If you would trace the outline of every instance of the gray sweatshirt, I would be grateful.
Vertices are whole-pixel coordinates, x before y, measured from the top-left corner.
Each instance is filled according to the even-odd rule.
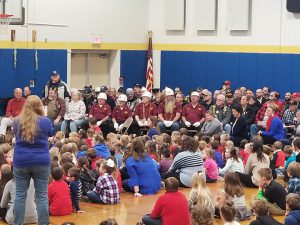
[[[221,134],[223,131],[223,126],[221,122],[216,118],[213,119],[213,120],[209,122],[205,122],[201,129],[201,131],[203,134],[211,136],[215,134]]]
[[[8,224],[13,224],[14,220],[13,207],[14,209],[14,203],[16,192],[16,185],[15,180],[10,180],[5,186],[3,194],[1,201],[1,208],[7,208],[7,213],[6,218],[5,218]],[[25,209],[24,224],[31,223],[37,223],[37,213],[35,201],[35,192],[33,180],[31,180],[30,183],[27,193],[27,197],[26,202]]]

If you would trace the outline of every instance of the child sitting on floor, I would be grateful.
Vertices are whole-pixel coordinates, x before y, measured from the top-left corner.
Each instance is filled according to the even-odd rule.
[[[82,195],[86,196],[87,192],[94,189],[96,181],[95,175],[91,169],[90,171],[90,165],[88,160],[87,157],[83,156],[79,158],[78,159],[78,165],[77,165],[80,170],[80,180],[82,184]]]
[[[90,117],[89,120],[89,128],[93,129],[96,135],[100,133],[101,131],[100,127],[97,125],[97,119],[94,117]]]
[[[239,158],[237,149],[236,147],[232,147],[230,148],[226,147],[225,153],[226,163],[225,167],[224,167],[221,169],[219,169],[219,173],[222,177],[228,172],[237,172],[244,173],[244,166],[242,160]]]
[[[162,149],[161,158],[161,160],[159,164],[159,170],[160,174],[164,174],[164,173],[168,172],[169,169],[172,163],[171,155],[171,151],[167,148],[163,148],[165,149]]]
[[[213,217],[215,210],[214,202],[211,194],[210,190],[206,184],[205,180],[202,173],[196,173],[193,175],[192,182],[192,189],[189,195],[189,207],[190,211],[198,204],[202,205],[200,206],[205,206],[210,212],[210,213],[212,216]]]
[[[290,178],[288,182],[288,189],[287,187],[288,193],[295,193],[299,195],[300,195],[300,163],[296,162],[293,162],[288,166],[287,173]]]
[[[299,195],[294,193],[291,193],[286,196],[286,207],[287,211],[284,225],[299,225],[300,223],[300,197]]]
[[[165,190],[166,190],[165,194],[161,195],[156,202],[154,207],[150,215],[145,215],[142,220],[145,225],[162,224],[171,224],[190,225],[190,218],[188,206],[186,197],[182,193],[178,191],[179,183],[177,179],[173,177],[169,177],[169,178],[165,180]]]
[[[49,211],[50,215],[57,216],[63,216],[72,213],[72,205],[69,188],[66,182],[62,179],[63,175],[63,171],[60,167],[56,167],[51,170],[51,174],[53,181],[48,186]]]
[[[151,158],[157,162],[159,162],[159,158],[157,153],[156,144],[154,141],[147,141],[145,145],[146,150],[148,154]]]
[[[271,216],[269,214],[268,210],[269,208],[267,202],[263,199],[259,200],[255,200],[251,205],[251,207],[253,211],[255,216],[255,220],[250,223],[250,225],[283,225],[280,223]]]
[[[207,207],[204,205],[198,204],[192,208],[191,213],[191,225],[214,225],[214,222],[213,215],[208,207]]]
[[[116,171],[116,166],[113,160],[111,159],[106,160],[102,160],[102,162],[99,168],[99,173],[100,175],[97,182],[96,186],[93,191],[89,191],[87,192],[87,196],[89,200],[95,203],[108,204],[112,205],[114,204],[118,204],[120,201],[120,192],[117,183],[116,179],[115,179],[112,174]]]
[[[94,138],[95,132],[96,131],[92,128],[89,128],[87,131],[87,137],[85,139],[86,144],[90,147],[88,148],[92,148],[95,144]]]
[[[205,148],[204,151],[203,156],[204,162],[204,166],[206,173],[206,183],[213,183],[217,181],[218,177],[218,168],[217,164],[213,159],[214,153],[212,149],[210,148]]]
[[[214,153],[214,158],[219,168],[223,168],[225,165],[224,161],[222,157],[222,154],[217,150],[219,145],[219,142],[217,141],[212,141],[211,144],[211,148],[213,149]]]
[[[81,192],[82,185],[80,179],[80,171],[78,168],[74,167],[71,167],[68,172],[68,176],[67,180],[70,182],[69,184],[71,196],[72,204],[72,206],[75,212],[80,213],[85,213],[85,211],[81,210],[80,211],[79,203],[79,199],[80,201],[82,194],[82,190]]]
[[[236,210],[233,203],[234,202],[228,201],[224,203],[223,203],[220,209],[220,214],[223,221],[225,222],[224,225],[239,225],[241,224],[236,221],[235,220]]]
[[[285,213],[286,206],[285,202],[285,198],[287,194],[283,186],[273,179],[272,172],[270,168],[262,168],[258,170],[259,180],[259,190],[258,194],[257,199],[260,199],[265,198],[269,207],[269,213],[272,215],[284,215]]]

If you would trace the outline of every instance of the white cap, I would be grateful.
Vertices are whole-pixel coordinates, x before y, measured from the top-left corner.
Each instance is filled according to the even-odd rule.
[[[166,87],[165,90],[165,95],[168,96],[174,96],[174,91],[170,88]]]
[[[101,90],[101,88],[100,87],[96,87],[95,90],[95,92],[100,92]]]
[[[118,98],[118,102],[119,101],[127,102],[127,96],[125,94],[121,94]]]
[[[104,93],[99,93],[98,97],[96,98],[99,99],[103,99],[107,100],[107,95]]]
[[[146,97],[151,98],[152,97],[150,92],[146,91],[145,91],[142,96],[142,97]]]
[[[194,91],[195,92],[192,92],[190,96],[195,96],[200,97],[199,93]]]

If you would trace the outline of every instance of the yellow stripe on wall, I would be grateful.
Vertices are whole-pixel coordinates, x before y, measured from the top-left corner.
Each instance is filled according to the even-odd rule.
[[[153,44],[153,50],[180,51],[196,51],[219,52],[227,52],[260,53],[300,53],[300,46],[283,46],[251,45],[226,45],[186,44]],[[22,41],[13,42],[7,41],[0,41],[0,48],[11,48],[34,49],[74,49],[97,50],[147,50],[147,43],[104,43],[96,45],[86,42],[35,42],[37,43]]]

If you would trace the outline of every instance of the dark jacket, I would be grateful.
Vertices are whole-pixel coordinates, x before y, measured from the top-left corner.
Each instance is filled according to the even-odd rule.
[[[263,216],[257,217],[257,219],[251,222],[250,225],[283,225],[272,217],[273,216],[267,215],[267,216]]]
[[[52,80],[48,81],[44,89],[43,93],[43,97],[47,97],[50,88],[52,89],[56,89],[59,97],[64,98],[68,97],[69,98],[70,98],[70,94],[68,89],[67,84],[60,79],[58,82],[54,83],[53,84]]]
[[[55,104],[57,109],[58,109],[58,115],[59,115],[63,118],[65,114],[66,110],[66,104],[64,99],[60,97],[57,97]],[[44,98],[42,101],[42,102],[44,106],[48,106],[49,102],[49,99],[48,98]]]
[[[290,213],[286,216],[284,225],[299,225],[300,223],[300,210],[294,210],[290,212],[288,212]]]
[[[247,126],[251,126],[250,125],[255,123],[255,119],[256,113],[258,110],[255,105],[247,105],[247,106],[243,112],[243,116],[245,117]]]
[[[232,129],[231,136],[236,137],[243,139],[247,139],[248,133],[248,131],[245,117],[244,116],[240,116],[237,120],[235,124],[232,125]]]

